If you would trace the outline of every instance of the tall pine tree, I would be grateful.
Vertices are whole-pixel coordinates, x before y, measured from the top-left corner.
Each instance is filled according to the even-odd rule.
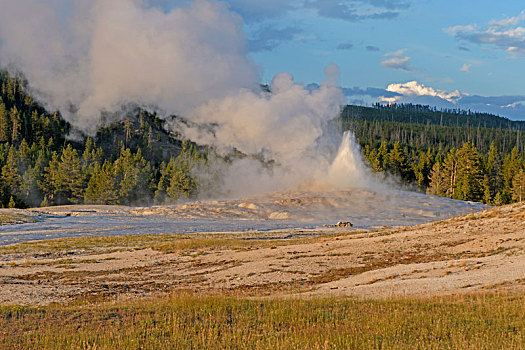
[[[482,157],[471,142],[467,142],[463,146],[457,153],[457,183],[455,192],[453,198],[462,200],[473,201],[480,201],[483,199],[484,191],[483,181],[484,173],[484,166]]]

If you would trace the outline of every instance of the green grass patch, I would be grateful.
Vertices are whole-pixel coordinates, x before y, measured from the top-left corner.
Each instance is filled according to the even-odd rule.
[[[246,250],[292,244],[303,242],[309,238],[289,239],[258,239],[251,237],[242,237],[224,234],[203,235],[197,234],[179,235],[159,234],[157,235],[139,235],[69,238],[56,239],[32,242],[26,242],[0,247],[0,254],[9,255],[38,255],[38,257],[57,257],[79,252],[90,253],[103,253],[136,249],[145,249],[150,248],[159,252],[188,254],[208,250]]]
[[[200,251],[211,250],[250,250],[260,248],[270,248],[278,246],[293,244],[299,242],[296,240],[269,240],[247,239],[228,237],[214,237],[202,238],[189,235],[163,243],[153,244],[152,249],[166,253],[180,253]]]
[[[152,242],[158,242],[170,239],[171,235],[132,235],[128,236],[115,236],[93,237],[69,238],[54,239],[48,240],[30,242],[26,242],[0,247],[0,253],[7,254],[39,254],[41,255],[66,253],[72,251],[96,251],[112,249],[117,249],[142,248],[152,244]]]
[[[20,224],[25,223],[33,223],[37,221],[34,217],[17,212],[12,210],[8,210],[0,209],[0,225]]]
[[[179,295],[166,298],[128,302],[62,306],[57,305],[40,308],[28,307],[0,307],[0,348],[13,349],[252,349],[520,349],[525,348],[525,296],[484,295],[421,300],[372,301],[343,298],[276,300],[252,300],[221,297],[200,297],[188,295]]]
[[[339,236],[341,237],[356,234],[350,233],[324,235],[320,233],[314,236],[291,238],[282,238],[289,236],[290,232],[279,232],[268,238],[269,233],[238,233],[232,234],[228,233],[222,234],[218,233],[208,234],[166,234],[144,235],[109,236],[52,239],[40,241],[26,242],[0,247],[0,254],[37,254],[41,256],[49,255],[58,256],[77,251],[92,252],[102,252],[123,250],[151,248],[155,250],[167,253],[181,253],[202,250],[222,250],[226,249],[237,250],[247,250],[261,248],[273,248],[279,246],[303,243],[311,243]]]

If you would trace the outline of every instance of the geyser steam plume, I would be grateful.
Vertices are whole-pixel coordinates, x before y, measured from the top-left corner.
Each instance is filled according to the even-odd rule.
[[[76,127],[88,133],[94,133],[99,126],[101,111],[119,111],[125,104],[133,103],[155,109],[165,115],[178,115],[190,121],[190,125],[214,125],[212,132],[202,133],[200,129],[185,127],[181,129],[185,136],[198,143],[213,145],[220,151],[235,149],[261,159],[274,161],[276,165],[269,171],[254,160],[237,161],[227,170],[225,186],[231,191],[243,187],[258,191],[281,189],[301,182],[322,180],[341,185],[364,184],[366,175],[355,152],[346,152],[354,166],[330,166],[342,137],[336,138],[330,121],[338,115],[345,99],[337,85],[338,69],[334,64],[326,69],[327,80],[317,90],[311,91],[296,83],[288,73],[275,76],[268,93],[259,88],[259,71],[249,57],[242,19],[223,2],[211,0],[182,1],[169,12],[157,7],[144,0],[0,0],[0,65],[5,69],[22,72],[28,80],[30,92],[50,110],[60,110],[61,114]],[[343,164],[344,152],[340,151],[336,163]],[[351,140],[346,137],[347,148],[352,146]],[[352,174],[340,175],[346,171]]]

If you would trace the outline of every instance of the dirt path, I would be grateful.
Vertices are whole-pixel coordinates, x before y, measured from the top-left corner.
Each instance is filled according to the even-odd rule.
[[[0,253],[0,304],[41,304],[74,300],[78,298],[130,298],[169,293],[178,290],[191,290],[197,293],[212,293],[259,296],[296,295],[349,295],[378,298],[396,296],[429,296],[470,293],[482,291],[503,290],[518,292],[525,292],[525,204],[515,204],[425,225],[374,231],[349,231],[345,229],[328,229],[329,236],[292,240],[270,239],[244,239],[234,236],[185,237],[164,241],[162,236],[139,242],[128,242],[124,236],[99,245],[94,241],[89,247],[70,245],[72,240],[49,243],[1,248]]]

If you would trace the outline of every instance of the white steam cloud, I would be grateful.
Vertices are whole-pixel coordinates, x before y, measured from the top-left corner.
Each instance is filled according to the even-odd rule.
[[[258,76],[253,64],[247,57],[247,46],[240,17],[230,12],[224,3],[198,0],[185,7],[178,7],[167,13],[158,8],[147,7],[145,2],[137,0],[70,0],[66,1],[54,0],[0,0],[0,56],[2,65],[22,71],[35,91],[50,108],[60,110],[66,119],[85,130],[92,132],[96,130],[101,110],[117,110],[126,102],[157,106],[169,112],[183,114],[210,99],[224,97],[240,89],[254,87]]]
[[[260,91],[258,69],[248,56],[248,46],[241,17],[230,11],[225,3],[212,0],[186,1],[168,12],[141,0],[0,0],[0,65],[10,70],[23,72],[29,82],[31,91],[48,109],[61,111],[62,115],[75,126],[89,133],[95,132],[99,125],[102,111],[119,111],[124,104],[132,103],[155,108],[167,114],[176,114],[196,124],[213,125],[213,133],[204,133],[195,128],[184,127],[183,134],[194,141],[215,146],[220,150],[234,149],[278,163],[270,172],[252,164],[258,162],[247,160],[232,165],[229,170],[232,187],[242,187],[241,180],[248,182],[245,187],[253,186],[256,177],[258,190],[272,190],[314,178],[337,178],[350,185],[365,182],[352,177],[328,175],[331,161],[336,153],[338,141],[330,131],[330,120],[338,116],[344,97],[337,85],[338,71],[336,65],[326,68],[327,79],[318,90],[308,91],[288,74],[276,75],[269,92]],[[360,169],[360,180],[366,176]]]
[[[344,97],[340,89],[335,86],[336,77],[334,72],[329,72],[329,78],[317,91],[309,92],[301,85],[294,83],[292,76],[283,72],[274,78],[270,93],[256,92],[246,90],[222,99],[214,100],[194,110],[190,115],[191,120],[200,123],[215,123],[221,126],[211,135],[198,135],[195,129],[187,129],[185,134],[190,135],[192,139],[200,139],[206,144],[214,144],[219,147],[227,145],[248,154],[260,154],[266,158],[285,161],[306,156],[305,151],[309,154],[314,146],[313,141],[321,137],[326,124],[340,112],[340,107],[344,102]]]

